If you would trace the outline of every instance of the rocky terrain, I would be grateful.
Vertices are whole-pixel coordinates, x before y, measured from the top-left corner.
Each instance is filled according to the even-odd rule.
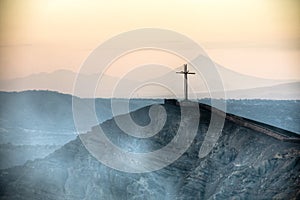
[[[280,141],[256,131],[251,130],[226,120],[221,135],[213,149],[208,155],[200,159],[198,153],[207,131],[210,120],[211,113],[201,108],[201,115],[197,134],[191,146],[180,158],[170,165],[160,170],[149,173],[127,173],[118,171],[105,166],[95,159],[87,150],[78,137],[45,158],[33,161],[29,161],[24,165],[0,171],[1,180],[0,187],[0,193],[1,199],[273,199],[300,199],[300,144]],[[120,130],[113,119],[106,121],[100,125],[112,142],[127,150],[134,149],[138,151],[158,149],[165,145],[175,136],[180,119],[180,107],[173,105],[163,105],[167,112],[168,117],[165,126],[158,134],[148,139],[134,139]],[[149,123],[148,107],[144,107],[130,114],[137,124],[144,125]],[[93,134],[92,131],[86,134]]]
[[[22,165],[28,161],[29,160],[33,160],[37,158],[41,158],[45,157],[56,150],[62,146],[58,145],[14,145],[10,143],[6,144],[4,144],[0,145],[0,169],[11,168],[9,167],[15,166]]]

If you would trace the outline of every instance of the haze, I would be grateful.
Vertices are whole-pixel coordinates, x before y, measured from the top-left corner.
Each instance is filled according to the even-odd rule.
[[[235,0],[221,1],[213,0],[191,1],[144,1],[134,0],[128,1],[44,0],[29,0],[25,1],[11,0],[1,0],[1,22],[0,53],[1,79],[8,79],[25,76],[35,73],[50,72],[61,69],[67,69],[75,72],[79,70],[81,64],[93,49],[103,42],[115,35],[130,30],[147,27],[169,29],[184,34],[203,46],[210,57],[216,62],[234,71],[248,75],[264,78],[277,79],[299,79],[300,75],[299,44],[299,35],[300,31],[299,22],[300,18],[299,13],[300,3],[296,0],[251,0],[239,1]],[[168,64],[175,68],[183,63],[180,59],[153,52],[154,57],[159,56],[164,58]],[[107,72],[110,76],[118,76],[124,72],[115,67]],[[141,55],[139,62],[144,61]],[[127,70],[131,67],[129,62]]]

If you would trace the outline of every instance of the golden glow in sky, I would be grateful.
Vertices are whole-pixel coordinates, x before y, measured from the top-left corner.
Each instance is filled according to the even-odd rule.
[[[1,73],[0,78],[13,78],[41,72],[50,72],[60,69],[68,69],[74,71],[78,71],[82,63],[92,50],[104,41],[122,32],[145,27],[169,29],[184,34],[200,44],[214,61],[228,68],[241,73],[261,77],[275,79],[300,79],[300,41],[299,12],[300,4],[298,0],[246,0],[242,1],[234,0],[192,0],[188,1],[170,0],[161,1],[155,0],[151,1],[131,0],[127,1],[69,0],[1,0],[0,6],[1,10],[0,58]],[[116,76],[120,73],[116,70],[110,70],[110,75]],[[174,65],[181,65],[182,63],[174,61]]]

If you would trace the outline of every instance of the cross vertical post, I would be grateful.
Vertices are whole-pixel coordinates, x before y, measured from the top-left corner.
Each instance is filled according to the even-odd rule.
[[[175,73],[183,74],[184,76],[184,88],[185,100],[188,100],[188,74],[196,74],[193,72],[189,72],[187,66],[187,64],[184,64],[184,71],[177,72]]]

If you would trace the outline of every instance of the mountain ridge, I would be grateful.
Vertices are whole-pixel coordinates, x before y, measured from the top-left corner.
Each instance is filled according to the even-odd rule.
[[[110,199],[226,199],[230,198],[243,199],[268,199],[272,198],[279,199],[296,199],[300,197],[299,179],[300,161],[300,144],[279,141],[269,136],[247,128],[239,126],[230,121],[226,120],[222,133],[212,151],[203,158],[199,159],[198,152],[208,129],[211,114],[208,110],[200,109],[201,113],[198,131],[193,142],[186,152],[175,162],[163,169],[149,173],[135,174],[125,173],[106,167],[94,158],[86,149],[79,138],[70,142],[44,159],[28,162],[23,166],[0,171],[1,179],[0,196],[4,199],[12,198],[17,199],[33,198],[54,199],[97,199],[101,198]],[[134,142],[116,126],[114,119],[110,119],[100,125],[113,140],[117,144],[122,148],[134,148],[134,149],[151,147],[158,148],[165,144],[176,134],[176,130],[172,129],[178,122],[179,107],[171,105],[163,105],[167,111],[169,118],[164,129],[149,141],[142,142],[139,146]],[[141,124],[147,122],[148,106],[126,115],[131,116]],[[89,134],[95,134],[92,130]]]

